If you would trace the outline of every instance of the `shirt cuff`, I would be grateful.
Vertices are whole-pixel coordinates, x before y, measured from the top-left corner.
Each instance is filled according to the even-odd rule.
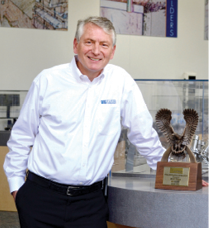
[[[25,183],[25,179],[21,177],[14,177],[12,178],[11,178],[8,180],[10,191],[11,194],[13,191],[18,191],[21,186]]]

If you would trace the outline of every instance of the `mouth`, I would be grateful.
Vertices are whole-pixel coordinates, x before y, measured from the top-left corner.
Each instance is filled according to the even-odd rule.
[[[97,58],[93,58],[88,56],[89,59],[93,61],[100,61],[102,59]]]

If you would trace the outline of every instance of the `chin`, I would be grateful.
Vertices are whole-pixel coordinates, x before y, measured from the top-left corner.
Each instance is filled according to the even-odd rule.
[[[101,71],[103,68],[104,67],[89,67],[89,70],[95,72]]]

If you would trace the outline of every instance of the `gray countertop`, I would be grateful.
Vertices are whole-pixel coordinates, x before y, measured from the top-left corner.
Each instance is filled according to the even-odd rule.
[[[155,189],[155,178],[151,177],[147,178],[137,176],[133,177],[127,176],[113,176],[109,178],[108,195],[108,199],[110,214],[109,221],[115,223],[128,226],[144,228],[208,228],[208,187],[204,187],[200,190],[196,191],[183,191],[163,190]]]

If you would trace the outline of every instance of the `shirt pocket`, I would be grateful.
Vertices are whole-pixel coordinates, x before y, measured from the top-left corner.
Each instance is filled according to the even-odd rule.
[[[100,104],[99,107],[99,119],[98,128],[99,134],[104,135],[111,135],[117,133],[118,130],[120,125],[120,115],[119,108],[117,104]]]

